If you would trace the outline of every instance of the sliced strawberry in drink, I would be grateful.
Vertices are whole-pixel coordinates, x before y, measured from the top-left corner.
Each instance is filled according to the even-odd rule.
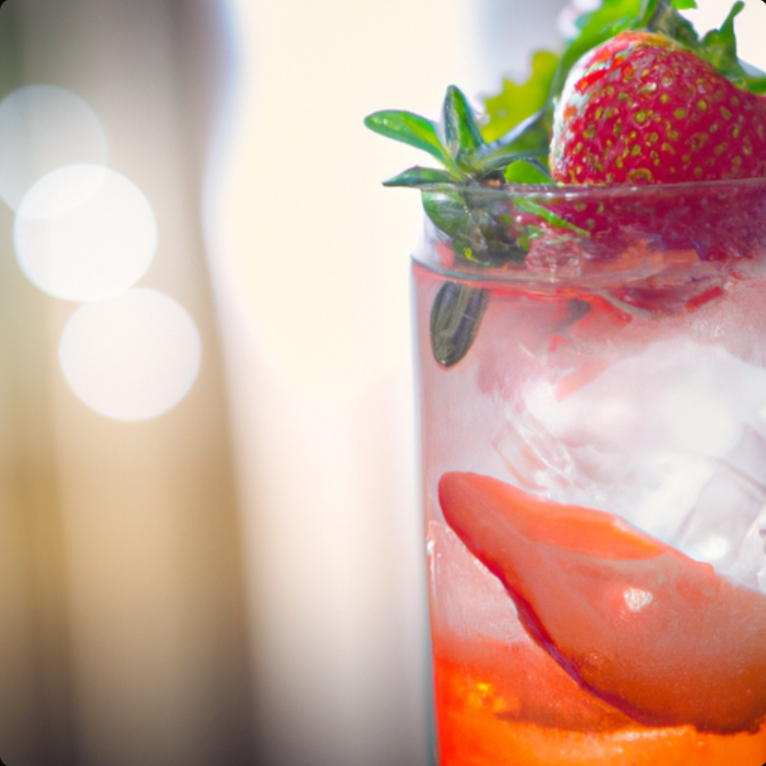
[[[755,730],[766,715],[766,595],[718,576],[711,566],[694,561],[678,551],[642,533],[611,514],[540,499],[490,477],[466,473],[446,473],[439,482],[439,498],[446,520],[476,557],[502,581],[514,601],[528,631],[574,679],[591,692],[641,723],[656,726],[692,725],[702,731],[725,733]]]

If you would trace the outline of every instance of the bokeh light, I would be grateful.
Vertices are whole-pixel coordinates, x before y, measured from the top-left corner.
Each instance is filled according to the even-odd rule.
[[[34,84],[19,88],[0,102],[0,196],[15,211],[25,194],[35,182],[52,171],[67,165],[83,163],[105,164],[108,151],[107,140],[99,118],[85,100],[70,91],[57,86],[42,84]]]
[[[64,329],[59,348],[59,356],[64,376],[74,392],[85,404],[104,416],[123,421],[145,420],[163,414],[183,399],[197,378],[201,359],[201,343],[196,326],[186,310],[172,298],[156,290],[141,288],[131,290],[114,299],[82,305],[73,312]]]
[[[150,204],[139,188],[119,173],[99,165],[79,164],[58,169],[41,178],[24,197],[18,208],[14,229],[14,242],[18,261],[26,276],[43,291],[55,297],[79,301],[100,300],[118,295],[134,285],[150,266],[157,248],[157,224]]]

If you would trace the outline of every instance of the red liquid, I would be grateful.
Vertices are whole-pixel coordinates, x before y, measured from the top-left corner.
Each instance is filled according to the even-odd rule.
[[[476,660],[457,662],[435,655],[435,686],[440,766],[609,766],[757,766],[761,766],[766,758],[766,724],[756,734],[744,733],[728,736],[699,732],[692,726],[653,728],[625,722],[619,725],[605,712],[601,728],[595,717],[590,728],[578,729],[563,720],[554,726],[517,715],[517,696],[507,682],[521,666],[529,673],[544,673],[552,668],[540,658],[537,665],[520,656],[505,667],[496,660],[508,654],[508,647],[487,646],[477,648]],[[560,695],[562,718],[566,719],[567,695],[562,689],[550,689],[551,693]],[[443,642],[437,637],[435,648]]]

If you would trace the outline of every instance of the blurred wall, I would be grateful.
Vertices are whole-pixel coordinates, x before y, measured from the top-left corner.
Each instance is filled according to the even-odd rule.
[[[218,338],[201,233],[200,202],[204,152],[227,50],[219,6],[211,1],[133,0],[27,0],[6,3],[0,12],[0,98],[28,84],[58,85],[88,103],[99,120],[108,144],[107,166],[139,189],[151,208],[159,239],[153,263],[136,285],[167,297],[202,343],[202,362],[189,393],[163,415],[127,422],[99,414],[68,386],[58,359],[61,335],[83,303],[51,297],[25,277],[15,259],[13,227],[20,217],[3,205],[0,214],[0,600],[0,758],[12,766],[156,764],[253,764],[251,691],[238,513]],[[17,140],[32,136],[31,154],[10,146],[3,132],[4,173],[12,173],[15,161],[33,163],[66,138],[65,126],[35,142],[35,119]],[[96,311],[109,306],[108,300],[87,304]]]

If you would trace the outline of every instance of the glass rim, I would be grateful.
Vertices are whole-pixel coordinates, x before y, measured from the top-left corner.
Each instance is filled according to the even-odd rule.
[[[468,206],[525,200],[543,203],[616,203],[637,204],[637,210],[677,197],[709,197],[711,201],[735,198],[740,193],[751,199],[754,192],[766,200],[766,175],[760,177],[643,185],[620,184],[602,185],[538,185],[522,184],[433,186],[427,191],[460,193]],[[411,252],[413,262],[446,279],[472,284],[477,287],[503,284],[545,293],[557,290],[564,286],[594,289],[640,280],[648,276],[649,265],[634,263],[623,268],[600,268],[586,258],[583,262],[584,270],[578,274],[527,269],[523,262],[508,262],[501,265],[483,265],[457,261],[447,262],[438,256],[439,242],[448,245],[450,238],[438,229],[425,215],[425,226],[418,244]]]
[[[465,184],[438,184],[421,189],[427,192],[456,192],[478,197],[484,197],[571,200],[582,197],[597,198],[638,197],[700,192],[708,189],[711,193],[744,187],[749,188],[757,188],[762,185],[766,187],[766,176],[753,177],[638,185],[625,183],[605,184],[508,184],[490,185],[482,182],[475,185]]]

